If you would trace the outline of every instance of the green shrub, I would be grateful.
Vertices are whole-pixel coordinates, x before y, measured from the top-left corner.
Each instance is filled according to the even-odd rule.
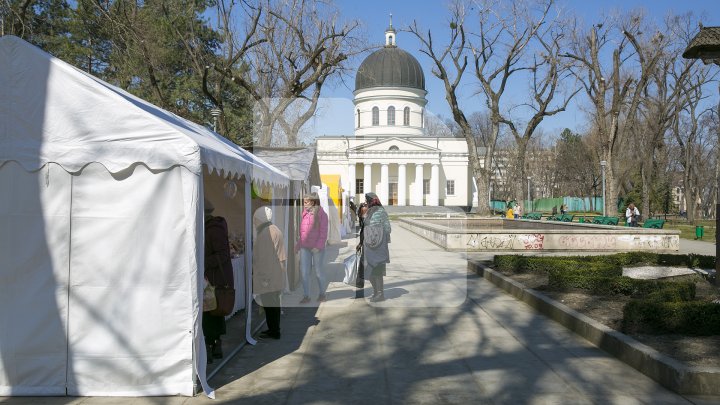
[[[661,334],[672,333],[701,336],[720,335],[720,305],[707,302],[660,302],[652,300],[633,300],[625,306],[623,313],[623,322],[622,331],[628,333],[642,333]]]
[[[498,271],[507,272],[512,272],[519,273],[524,271],[526,264],[526,257],[518,255],[496,255],[494,258],[494,263],[495,267]]]
[[[654,290],[646,294],[645,299],[658,302],[686,302],[694,300],[696,295],[696,286],[694,282],[665,282],[664,285],[657,286]]]

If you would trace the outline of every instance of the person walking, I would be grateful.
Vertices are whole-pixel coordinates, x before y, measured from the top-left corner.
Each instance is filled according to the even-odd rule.
[[[635,203],[630,203],[627,208],[626,210],[625,217],[626,215],[627,226],[633,227],[637,227],[638,226],[638,222],[640,215],[640,213],[638,209],[634,204]]]
[[[379,302],[385,300],[384,291],[384,277],[386,274],[386,264],[390,263],[389,248],[391,228],[388,216],[379,199],[375,193],[370,192],[365,195],[368,208],[362,234],[363,263],[365,276],[370,275],[369,278],[374,291],[371,302]]]
[[[284,288],[286,276],[285,274],[287,257],[284,245],[283,236],[279,228],[271,222],[272,218],[272,209],[266,206],[257,209],[253,216],[253,223],[256,230],[256,238],[254,243],[252,256],[253,262],[253,293],[259,295],[260,300],[259,304],[264,308],[268,329],[259,334],[260,338],[280,339],[281,335],[280,324],[281,307],[280,298],[281,292]]]
[[[317,193],[312,193],[303,199],[303,209],[300,230],[299,240],[295,248],[296,252],[300,252],[300,261],[304,296],[299,304],[305,304],[310,302],[310,278],[313,273],[318,283],[319,289],[318,302],[323,302],[327,299],[325,293],[327,286],[327,282],[322,265],[324,259],[325,249],[328,233],[328,216],[320,205],[319,197]]]
[[[234,285],[233,274],[228,233],[228,226],[226,221],[223,217],[211,215],[215,208],[211,202],[205,199],[204,204],[205,243],[204,248],[204,276],[210,285],[214,286],[225,285]],[[223,357],[221,336],[226,334],[225,316],[213,315],[208,311],[203,313],[202,326],[206,347],[208,363],[212,363],[214,359],[218,359]]]

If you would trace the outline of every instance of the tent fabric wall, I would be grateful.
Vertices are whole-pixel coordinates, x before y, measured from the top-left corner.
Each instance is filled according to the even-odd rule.
[[[66,375],[68,369],[66,336],[69,268],[70,186],[70,176],[56,165],[49,165],[44,171],[28,172],[14,161],[0,166],[0,272],[0,373],[0,395],[64,395]],[[35,215],[39,211],[44,215]]]
[[[0,308],[22,308],[18,311],[2,311],[0,395],[132,395],[193,394],[193,324],[199,313],[193,302],[197,300],[196,284],[197,256],[194,230],[185,227],[197,202],[182,203],[185,183],[196,183],[186,169],[178,167],[155,174],[140,165],[131,175],[115,177],[98,164],[88,165],[80,175],[72,175],[55,165],[49,165],[47,170],[29,173],[13,162],[0,166],[0,185],[6,197],[0,200],[0,222],[4,258],[10,252],[20,263],[4,263],[19,271],[2,273],[2,278],[13,277],[1,283]]]
[[[204,170],[221,179],[248,177],[258,184],[284,188],[290,183],[283,173],[207,129],[176,116],[78,70],[13,36],[0,37],[0,162],[0,382],[0,395],[193,395],[195,374],[209,397],[214,395],[205,378],[206,354],[202,339],[200,299],[202,295]]]

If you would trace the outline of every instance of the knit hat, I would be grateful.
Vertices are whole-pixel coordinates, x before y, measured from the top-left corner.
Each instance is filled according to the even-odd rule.
[[[378,198],[378,196],[373,192],[369,192],[365,194],[366,201],[367,200],[372,200]]]
[[[264,206],[257,209],[256,210],[253,216],[253,222],[255,226],[257,226],[266,222],[270,222],[272,219],[272,210],[269,206]]]

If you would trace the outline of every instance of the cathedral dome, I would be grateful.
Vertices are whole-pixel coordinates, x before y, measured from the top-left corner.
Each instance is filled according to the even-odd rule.
[[[406,87],[425,90],[425,81],[423,71],[418,61],[410,54],[394,45],[386,45],[386,46],[374,52],[363,61],[357,71],[355,86],[355,91],[377,87]]]

